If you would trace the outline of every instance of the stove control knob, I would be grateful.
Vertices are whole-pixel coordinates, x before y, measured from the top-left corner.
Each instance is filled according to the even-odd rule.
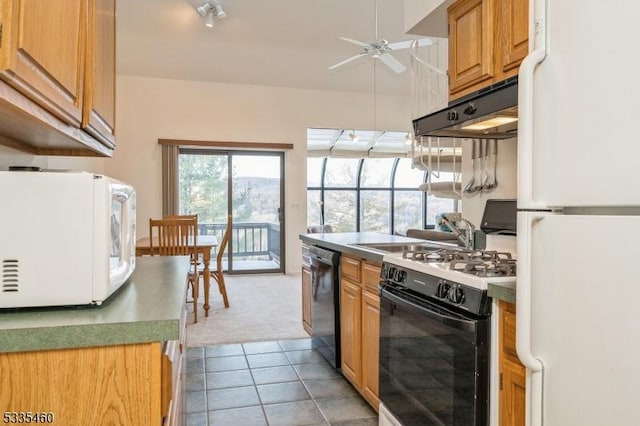
[[[394,272],[396,268],[392,266],[390,266],[386,269],[385,273],[385,277],[390,280],[393,279],[394,273]]]
[[[445,281],[441,280],[438,284],[436,292],[437,297],[442,299],[446,299],[450,290],[450,285]]]
[[[390,266],[386,265],[384,265],[381,274],[383,278],[388,279],[389,277],[389,272],[391,268]]]
[[[465,298],[465,294],[463,289],[458,286],[455,286],[450,289],[448,293],[448,297],[451,302],[456,304],[460,304],[464,302]]]

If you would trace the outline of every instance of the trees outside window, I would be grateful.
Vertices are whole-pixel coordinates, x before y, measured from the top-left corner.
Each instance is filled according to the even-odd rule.
[[[228,160],[226,155],[220,155],[196,153],[180,153],[179,158],[179,181],[178,185],[180,214],[198,214],[199,222],[206,223],[226,223],[228,207],[227,184]]]
[[[405,234],[407,229],[414,228],[423,229],[435,224],[435,217],[438,213],[456,211],[457,207],[455,200],[436,198],[418,190],[418,186],[425,181],[426,175],[424,171],[411,168],[411,160],[407,158],[309,158],[307,169],[307,224],[330,224],[335,232],[371,231],[394,234]],[[441,174],[437,180],[451,179],[453,177]]]
[[[284,215],[282,210],[284,195],[284,154],[280,152],[223,151],[208,149],[185,148],[180,150],[178,158],[178,180],[179,214],[197,214],[200,235],[214,235],[221,239],[228,220],[228,215],[232,215],[233,229],[229,243],[226,249],[227,271],[284,271],[284,266],[281,257],[284,247]]]

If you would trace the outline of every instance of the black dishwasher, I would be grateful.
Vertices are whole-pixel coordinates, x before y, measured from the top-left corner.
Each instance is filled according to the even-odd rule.
[[[340,253],[320,247],[310,246],[309,251],[311,278],[311,300],[312,336],[312,346],[321,353],[334,368],[339,369],[341,364],[340,356],[339,283],[339,267]]]

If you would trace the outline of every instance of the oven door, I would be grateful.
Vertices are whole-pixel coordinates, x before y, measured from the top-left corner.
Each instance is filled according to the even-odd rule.
[[[488,424],[489,364],[489,318],[476,319],[434,304],[410,292],[387,287],[382,285],[381,292],[380,355],[380,400],[392,414],[406,426],[417,425],[423,426],[428,425],[483,426]]]

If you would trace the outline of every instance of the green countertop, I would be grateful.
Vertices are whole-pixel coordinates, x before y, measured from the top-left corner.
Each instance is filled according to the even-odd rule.
[[[502,300],[511,303],[516,303],[516,281],[504,283],[489,283],[488,288],[488,296],[493,298]]]
[[[136,268],[130,279],[115,293],[100,306],[0,310],[0,352],[12,352],[111,345],[152,342],[156,341],[177,340],[179,336],[180,320],[185,308],[185,296],[189,266],[189,257],[157,256],[153,257],[137,257]]]

